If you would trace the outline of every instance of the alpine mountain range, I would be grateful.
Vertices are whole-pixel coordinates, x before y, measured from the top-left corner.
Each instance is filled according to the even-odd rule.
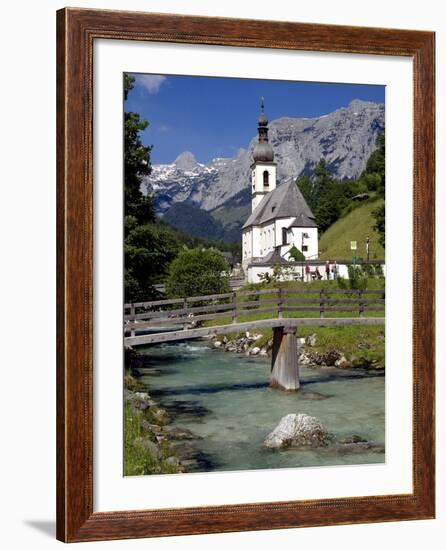
[[[181,153],[173,163],[153,165],[151,174],[143,180],[141,189],[144,194],[155,193],[155,210],[167,223],[196,236],[235,241],[240,239],[242,226],[251,211],[250,170],[253,148],[256,141],[254,136],[247,148],[239,150],[234,158],[216,158],[205,164],[197,162],[193,154],[188,151]],[[277,165],[277,179],[279,184],[292,177],[296,178],[301,175],[312,175],[314,168],[321,158],[325,159],[331,173],[339,180],[356,179],[365,168],[369,156],[376,148],[377,136],[385,129],[385,104],[358,100],[353,100],[348,106],[316,118],[300,118],[282,117],[269,122],[269,140],[273,148]]]

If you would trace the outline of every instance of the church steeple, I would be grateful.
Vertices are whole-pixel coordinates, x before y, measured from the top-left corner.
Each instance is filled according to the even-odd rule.
[[[262,96],[261,101],[261,111],[258,120],[258,139],[253,149],[253,163],[251,167],[252,171],[252,211],[256,208],[266,194],[276,188],[276,164],[274,161],[274,152],[271,145],[268,140],[268,121],[264,112],[264,99]]]
[[[274,152],[271,146],[268,141],[268,121],[264,113],[264,99],[262,96],[261,101],[261,112],[258,119],[258,141],[254,148],[253,152],[253,156],[254,162],[258,161],[267,162],[274,162]]]

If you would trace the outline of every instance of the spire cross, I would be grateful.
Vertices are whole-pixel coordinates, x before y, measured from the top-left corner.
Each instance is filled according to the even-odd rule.
[[[261,100],[261,111],[263,114],[264,110],[264,98],[262,95]]]

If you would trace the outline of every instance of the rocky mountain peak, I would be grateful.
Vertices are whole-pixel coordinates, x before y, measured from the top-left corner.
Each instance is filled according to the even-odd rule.
[[[190,171],[195,169],[198,165],[198,164],[193,153],[189,151],[185,151],[178,156],[175,160],[174,163],[177,169],[183,171]]]
[[[302,118],[284,117],[271,121],[269,129],[269,140],[273,148],[277,165],[278,184],[291,177],[296,178],[301,174],[310,175],[321,158],[326,160],[329,169],[337,179],[348,179],[358,177],[363,170],[370,155],[375,149],[377,137],[384,129],[385,117],[384,104],[353,99],[347,107],[343,107],[331,113],[315,118]],[[155,206],[160,214],[165,213],[176,202],[186,202],[208,211],[213,211],[242,193],[243,206],[250,204],[249,182],[252,153],[257,137],[253,138],[245,148],[241,148],[233,158],[222,158],[214,159],[206,164],[199,164],[192,153],[187,151],[178,156],[173,164],[154,165],[151,175],[145,178],[142,187],[143,192],[156,192]],[[255,121],[253,121],[253,135],[255,131]]]

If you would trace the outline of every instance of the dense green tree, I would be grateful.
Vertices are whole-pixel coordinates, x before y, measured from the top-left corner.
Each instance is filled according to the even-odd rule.
[[[337,181],[330,172],[325,159],[321,159],[316,166],[312,177],[306,176],[300,176],[296,181],[298,186],[315,216],[319,229],[321,233],[357,204],[351,198],[358,194],[368,192],[373,196],[385,197],[385,136],[382,132],[377,139],[377,149],[370,155],[365,169],[356,181]],[[385,206],[375,209],[373,214],[376,220],[375,229],[380,235],[380,243],[384,245],[385,235]]]
[[[377,149],[371,155],[367,163],[366,168],[360,177],[360,181],[366,184],[369,191],[373,191],[380,197],[385,198],[385,135],[383,131],[377,138]],[[385,204],[371,212],[375,219],[374,229],[379,235],[379,242],[385,248]]]
[[[184,297],[224,293],[229,291],[229,267],[226,261],[222,255],[218,250],[214,249],[194,248],[196,249],[185,249],[181,250],[177,257],[170,264],[168,277],[166,283],[166,291],[169,296],[174,297]]]
[[[339,218],[344,210],[351,203],[351,198],[361,190],[361,186],[356,181],[339,181],[335,179],[329,171],[325,159],[321,159],[314,169],[314,177],[302,176],[297,179],[297,184],[309,206],[315,216],[320,232],[323,232]]]
[[[385,204],[372,211],[372,215],[374,216],[375,220],[374,230],[379,234],[379,242],[384,249],[385,247]]]
[[[318,197],[316,195],[314,183],[309,176],[305,175],[297,177],[296,183],[303,195],[308,205],[313,212],[314,213],[316,209],[317,205],[317,201]]]
[[[125,277],[125,289],[126,299],[141,300],[156,297],[157,293],[153,289],[154,284],[161,283],[167,272],[168,266],[178,253],[180,245],[173,231],[158,224],[146,224],[135,228],[130,232],[125,241],[124,250],[126,270]]]
[[[369,191],[375,191],[380,196],[384,197],[385,193],[385,135],[383,131],[377,138],[377,148],[370,156],[367,162],[366,167],[359,179],[360,182],[364,183]]]
[[[133,216],[139,224],[153,222],[155,218],[152,201],[152,197],[145,197],[140,191],[141,182],[143,177],[151,173],[150,153],[152,148],[151,146],[144,146],[141,140],[141,133],[147,128],[149,124],[147,120],[141,118],[139,114],[134,112],[125,112],[124,115],[124,190],[125,216]],[[135,80],[133,76],[126,74],[124,76],[124,95],[125,101],[128,97],[128,93],[133,89]]]
[[[155,215],[151,197],[145,197],[140,190],[142,178],[151,172],[150,156],[151,146],[143,146],[140,134],[148,127],[148,121],[141,119],[138,113],[130,112],[124,112],[124,244],[125,266],[124,280],[125,288],[125,301],[131,301],[146,298],[154,295],[153,285],[157,280],[159,273],[166,266],[159,263],[152,265],[151,260],[159,249],[157,245],[155,232],[146,224],[155,223]],[[124,74],[124,99],[127,100],[129,92],[133,89],[135,80],[132,75]]]

